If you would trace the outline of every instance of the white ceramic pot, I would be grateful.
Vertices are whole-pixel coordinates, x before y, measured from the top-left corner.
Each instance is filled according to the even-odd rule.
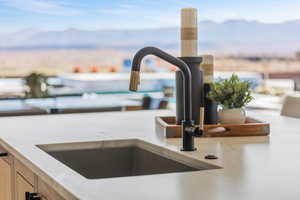
[[[221,109],[218,114],[219,116],[219,120],[221,124],[240,124],[245,123],[246,119],[246,114],[244,109],[242,108],[236,108],[232,109]]]

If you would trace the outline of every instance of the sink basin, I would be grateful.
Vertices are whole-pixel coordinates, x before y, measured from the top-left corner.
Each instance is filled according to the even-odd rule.
[[[120,177],[169,173],[194,171],[221,168],[187,156],[180,152],[175,151],[137,139],[133,139],[131,140],[120,140],[95,142],[75,143],[38,145],[38,147],[59,161],[83,176],[89,179],[94,179]]]

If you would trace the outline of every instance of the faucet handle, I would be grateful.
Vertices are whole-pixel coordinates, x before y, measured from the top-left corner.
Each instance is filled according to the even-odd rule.
[[[203,130],[199,128],[198,127],[197,131],[194,132],[194,136],[197,137],[199,137],[203,135]]]
[[[203,132],[198,126],[192,125],[193,126],[188,126],[184,127],[184,131],[189,134],[193,136],[202,136]]]
[[[136,91],[138,90],[138,86],[140,83],[140,73],[141,72],[132,70],[131,72],[130,81],[129,90],[132,91]]]

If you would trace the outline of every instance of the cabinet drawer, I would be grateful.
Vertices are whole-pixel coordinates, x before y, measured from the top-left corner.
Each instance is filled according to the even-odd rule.
[[[26,181],[32,185],[36,185],[34,184],[35,182],[35,174],[28,168],[19,161],[16,159],[15,158],[14,163],[15,169],[17,173],[18,173],[26,179]]]

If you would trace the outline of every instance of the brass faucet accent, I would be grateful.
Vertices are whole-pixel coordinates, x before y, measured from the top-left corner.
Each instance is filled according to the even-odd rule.
[[[138,86],[140,83],[140,72],[138,71],[131,71],[130,81],[129,90],[132,91],[136,91],[138,90]]]

